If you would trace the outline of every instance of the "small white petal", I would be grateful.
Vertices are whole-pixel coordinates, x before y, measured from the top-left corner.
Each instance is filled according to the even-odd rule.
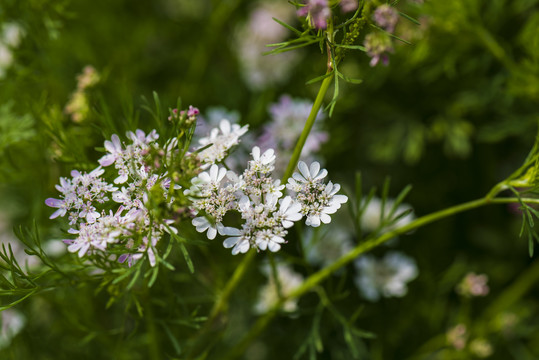
[[[223,245],[226,248],[230,248],[234,246],[240,241],[241,237],[231,237],[224,240]]]
[[[305,162],[301,161],[298,164],[298,168],[300,171],[301,175],[307,180],[308,180],[311,178],[308,167],[307,166]],[[299,182],[299,178],[298,180],[294,175],[294,179],[295,177]]]
[[[317,176],[320,170],[320,163],[316,161],[310,165],[309,173],[310,172],[311,177],[313,177],[313,178]]]
[[[213,240],[216,236],[217,232],[216,228],[212,227],[209,227],[208,230],[207,235],[208,239]]]
[[[320,220],[325,224],[327,224],[331,222],[331,217],[325,213],[322,213],[320,216]]]
[[[316,227],[320,226],[320,219],[318,215],[311,215],[313,216],[308,216],[306,220],[306,225],[314,227]]]
[[[268,249],[272,252],[276,252],[281,249],[281,245],[275,242],[270,242],[268,245]]]

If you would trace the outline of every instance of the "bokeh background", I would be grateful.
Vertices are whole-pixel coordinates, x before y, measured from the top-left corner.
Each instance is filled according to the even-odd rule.
[[[1,0],[0,23],[4,35],[0,49],[0,241],[15,242],[11,227],[37,225],[44,239],[60,239],[61,231],[48,217],[50,213],[43,200],[54,195],[54,185],[73,168],[89,169],[102,154],[96,150],[109,135],[139,128],[151,130],[150,117],[140,107],[157,92],[164,107],[175,107],[179,96],[183,104],[197,106],[203,115],[216,106],[235,112],[241,124],[249,124],[252,133],[259,135],[271,119],[270,107],[284,95],[313,101],[320,85],[304,83],[324,73],[327,59],[316,44],[290,53],[262,56],[266,45],[290,38],[292,33],[271,21],[271,15],[300,28],[294,7],[285,1],[205,0],[166,0],[144,1]],[[330,136],[316,155],[348,193],[353,195],[355,174],[360,170],[365,193],[372,187],[381,189],[386,178],[391,177],[390,196],[395,197],[408,183],[414,187],[405,201],[412,206],[416,217],[482,196],[521,165],[536,139],[539,110],[539,2],[535,0],[397,1],[397,8],[419,22],[401,16],[394,34],[410,43],[395,40],[388,66],[370,66],[366,53],[349,51],[339,68],[344,74],[364,80],[358,85],[340,82],[339,99],[331,118],[326,113],[317,128]],[[521,217],[516,206],[494,205],[457,215],[420,229],[372,252],[377,258],[394,249],[414,259],[419,273],[405,296],[367,301],[355,287],[353,264],[333,276],[322,285],[345,319],[355,316],[354,323],[365,334],[348,339],[341,323],[329,310],[320,315],[322,349],[315,355],[321,359],[535,359],[539,358],[539,266],[535,257],[529,257],[527,239],[519,236]],[[4,359],[146,359],[152,346],[148,331],[157,331],[164,358],[183,358],[179,344],[195,330],[186,325],[165,323],[166,319],[207,311],[212,287],[222,285],[240,262],[215,242],[192,250],[198,272],[190,276],[181,265],[177,273],[162,274],[178,287],[149,294],[159,320],[154,326],[141,319],[129,297],[107,307],[108,294],[90,283],[66,288],[53,288],[14,307],[24,320],[16,336],[7,336],[0,353]],[[320,298],[312,293],[300,299],[296,313],[279,316],[243,355],[245,359],[310,358],[309,338]],[[228,348],[249,331],[256,317],[252,309],[266,276],[256,268],[234,296],[228,310],[228,327],[221,333],[219,348]],[[454,290],[468,272],[488,275],[488,295],[468,299]],[[332,229],[343,228],[349,241],[357,242],[361,236],[353,232],[344,213]],[[99,79],[82,89],[76,79],[90,65]],[[449,333],[464,323],[466,346],[455,346]],[[298,247],[291,238],[282,255],[298,259]],[[295,262],[294,269],[305,276],[314,268]],[[210,352],[209,358],[219,359],[219,352]]]

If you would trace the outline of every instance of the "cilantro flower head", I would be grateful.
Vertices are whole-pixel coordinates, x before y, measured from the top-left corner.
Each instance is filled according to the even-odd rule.
[[[322,181],[327,175],[327,169],[321,169],[319,162],[313,162],[309,168],[302,160],[298,164],[299,173],[294,173],[292,177],[288,181],[287,188],[297,193],[297,200],[302,206],[302,214],[306,216],[306,224],[310,226],[316,227],[320,226],[321,222],[327,224],[331,222],[331,218],[329,215],[334,213],[349,199],[344,195],[337,194],[340,189],[340,184],[333,184],[330,180],[326,185]]]

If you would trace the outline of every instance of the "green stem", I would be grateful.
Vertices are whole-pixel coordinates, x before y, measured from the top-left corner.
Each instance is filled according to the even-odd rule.
[[[154,360],[158,360],[162,358],[160,353],[159,338],[157,333],[156,324],[150,297],[148,292],[146,290],[145,299],[145,305],[146,313],[145,317],[147,326],[148,338],[148,345],[149,359]]]
[[[256,251],[250,250],[240,263],[218,297],[203,327],[196,335],[193,346],[190,353],[188,354],[187,359],[201,359],[201,352],[206,351],[206,356],[207,354],[209,342],[205,334],[211,333],[217,318],[223,312],[224,312],[228,304],[228,300],[232,293],[238,285],[245,274],[251,263],[257,254]]]
[[[276,291],[278,295],[279,299],[283,297],[281,284],[279,279],[277,266],[274,255],[273,253],[269,253],[268,256],[270,263],[271,270],[271,274],[274,280],[275,284]]]
[[[511,198],[504,198],[492,199],[486,197],[458,205],[421,217],[410,223],[399,228],[383,234],[377,238],[366,241],[358,245],[351,251],[340,258],[332,264],[314,273],[305,280],[303,284],[290,293],[284,296],[262,317],[258,320],[249,332],[225,357],[225,359],[234,359],[241,355],[247,347],[265,328],[278,313],[279,310],[285,302],[292,298],[296,298],[301,296],[315,287],[323,280],[328,277],[334,272],[352,261],[364,253],[393,238],[447,217],[483,206],[491,204],[518,203],[519,199],[515,197]],[[521,201],[527,203],[539,204],[539,199],[526,198],[522,198]]]
[[[335,74],[329,71],[325,74],[328,75],[323,81],[316,98],[310,113],[306,121],[305,125],[296,145],[293,153],[285,173],[281,182],[285,183],[292,174],[296,166],[299,159],[307,138],[313,126],[321,106],[326,93]]]
[[[208,319],[207,324],[211,324],[226,306],[228,302],[230,296],[241,280],[245,274],[250,264],[256,255],[256,251],[253,250],[247,253],[247,254],[236,269],[233,275],[230,279],[225,286],[218,300],[214,305]]]

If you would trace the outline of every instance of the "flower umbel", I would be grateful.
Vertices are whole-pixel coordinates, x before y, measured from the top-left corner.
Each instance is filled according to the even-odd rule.
[[[60,184],[55,186],[62,195],[59,199],[50,198],[45,201],[46,205],[57,208],[50,218],[68,215],[70,228],[67,233],[77,236],[73,239],[64,239],[69,251],[81,257],[87,256],[96,257],[108,261],[117,259],[121,263],[126,262],[131,266],[133,262],[147,255],[151,267],[156,265],[155,247],[166,232],[177,232],[171,225],[174,221],[161,217],[152,216],[152,208],[147,207],[150,199],[157,195],[161,200],[157,201],[167,206],[174,200],[169,194],[172,182],[165,167],[151,159],[152,154],[170,154],[176,151],[177,141],[168,141],[163,149],[157,142],[159,136],[155,130],[147,134],[140,129],[126,134],[131,143],[124,144],[116,134],[104,143],[107,154],[99,159],[100,166],[89,173],[72,170],[70,179],[60,177]],[[115,182],[120,188],[107,182],[104,168],[109,167]],[[195,117],[199,111],[191,107],[188,111],[190,117]],[[174,189],[180,188],[174,184]]]
[[[268,283],[266,284],[260,289],[258,299],[254,309],[256,313],[263,314],[270,310],[279,300],[279,295],[277,291],[277,287],[276,280],[269,266],[263,266],[263,271],[268,278]],[[281,292],[283,296],[287,296],[294,290],[302,284],[304,280],[302,275],[294,272],[292,268],[282,263],[278,263],[276,269],[277,276]],[[291,298],[284,303],[282,309],[286,312],[292,312],[296,311],[298,307],[297,303],[298,299]]]
[[[298,164],[299,173],[294,173],[292,177],[288,181],[287,188],[297,193],[297,200],[301,205],[301,213],[307,217],[306,222],[307,225],[315,227],[319,226],[321,222],[327,224],[331,222],[331,218],[329,215],[334,213],[348,200],[347,196],[336,194],[340,189],[340,184],[333,184],[330,180],[326,185],[321,181],[327,176],[327,169],[321,169],[319,162],[314,162],[308,167],[302,160]]]
[[[355,282],[363,296],[368,300],[373,301],[377,301],[381,296],[386,297],[401,297],[407,294],[407,283],[417,277],[418,273],[417,265],[413,259],[397,252],[388,252],[383,259],[379,260],[370,255],[362,256],[355,261],[355,266],[358,272]]]
[[[489,288],[487,284],[488,280],[488,276],[484,274],[476,274],[472,272],[466,275],[463,279],[457,286],[456,291],[461,295],[465,297],[471,297],[486,296],[489,292]]]

